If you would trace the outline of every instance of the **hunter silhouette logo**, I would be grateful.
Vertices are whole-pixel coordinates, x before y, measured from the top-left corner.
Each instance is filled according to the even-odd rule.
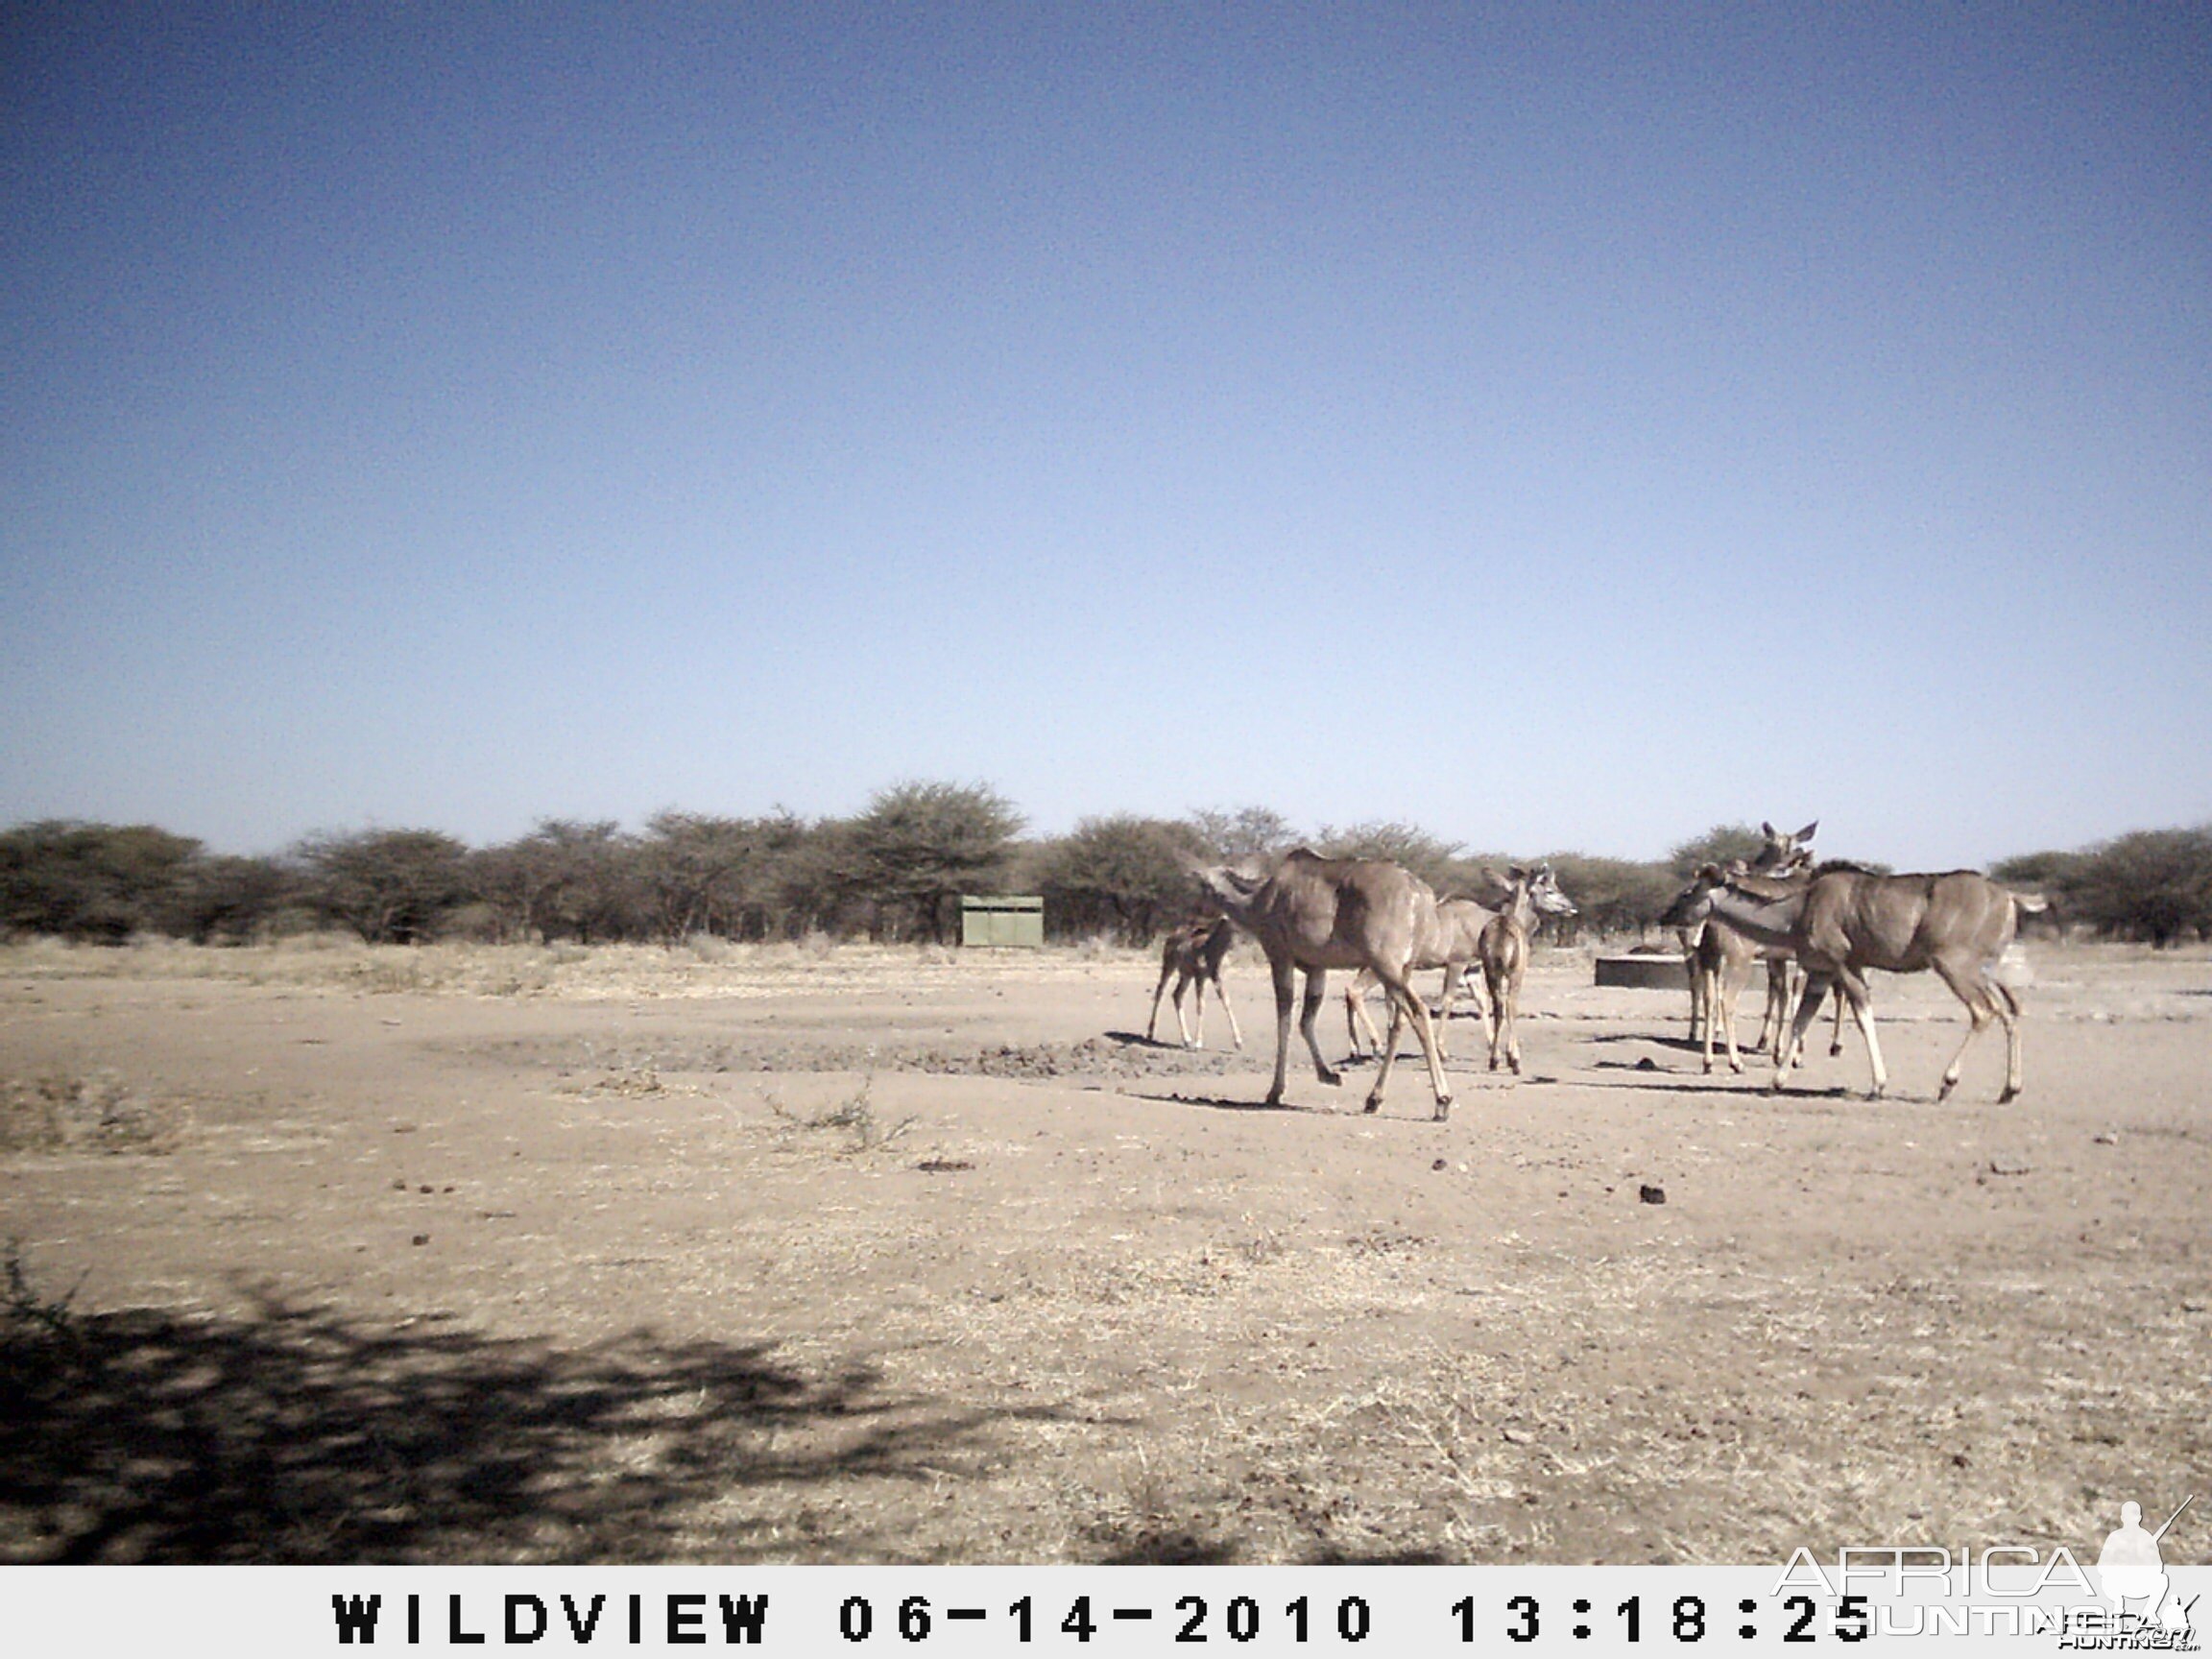
[[[2127,1616],[2132,1603],[2141,1603],[2140,1619],[2145,1625],[2155,1623],[2166,1630],[2178,1632],[2190,1629],[2189,1609],[2174,1599],[2158,1544],[2195,1499],[2192,1493],[2154,1534],[2142,1528],[2140,1505],[2132,1502],[2123,1503],[2120,1527],[2108,1535],[2097,1561],[2098,1577],[2104,1597],[2111,1601],[2115,1616]]]

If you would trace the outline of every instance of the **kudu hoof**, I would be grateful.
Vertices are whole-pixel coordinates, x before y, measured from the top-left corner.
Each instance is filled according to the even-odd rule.
[[[1450,1097],[1439,1098],[1436,1104],[1432,1120],[1440,1122],[1448,1119],[1453,1102]]]
[[[1372,1095],[1364,1101],[1363,1110],[1364,1114],[1374,1114],[1378,1112],[1382,1102],[1380,1095]]]

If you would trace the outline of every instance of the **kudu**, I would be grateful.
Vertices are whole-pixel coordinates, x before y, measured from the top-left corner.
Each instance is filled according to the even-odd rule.
[[[1385,861],[1326,859],[1300,848],[1258,870],[1222,866],[1192,871],[1214,903],[1259,941],[1268,959],[1277,1005],[1278,1041],[1268,1104],[1281,1104],[1297,973],[1304,970],[1306,982],[1300,1026],[1320,1081],[1334,1086],[1341,1080],[1322,1057],[1314,1028],[1330,969],[1371,970],[1391,998],[1394,1011],[1380,1068],[1364,1109],[1378,1110],[1390,1074],[1400,1028],[1410,1021],[1427,1060],[1439,1121],[1448,1117],[1451,1101],[1428,1009],[1411,988],[1409,976],[1423,931],[1434,927],[1435,898],[1431,888],[1401,867]]]
[[[1159,1006],[1171,976],[1175,979],[1172,1003],[1185,1048],[1202,1047],[1206,985],[1211,982],[1231,1026],[1236,1048],[1242,1048],[1241,1034],[1221,977],[1221,966],[1234,941],[1234,927],[1225,916],[1190,922],[1171,930],[1164,940],[1160,979],[1155,990],[1145,1034],[1147,1042],[1153,1041]],[[1184,1001],[1186,987],[1194,987],[1196,1035],[1185,1018]]]
[[[1438,1053],[1446,1058],[1448,1024],[1454,1005],[1462,988],[1474,993],[1468,971],[1478,958],[1481,931],[1497,912],[1495,906],[1457,895],[1436,902],[1434,926],[1418,944],[1411,967],[1416,971],[1437,968],[1443,969],[1440,1006],[1435,1014]],[[1364,969],[1352,979],[1345,992],[1347,1030],[1352,1059],[1358,1060],[1368,1052],[1380,1052],[1382,1039],[1365,1011],[1365,998],[1376,981]],[[1483,1012],[1479,996],[1475,998],[1478,1016]]]
[[[1735,1006],[1743,977],[1755,961],[1764,961],[1767,970],[1767,996],[1754,1052],[1780,1055],[1780,1043],[1801,990],[1794,957],[1787,949],[1753,939],[1711,914],[1680,927],[1693,978],[1693,1027],[1698,1027],[1697,1010],[1702,1006],[1702,1070],[1709,1074],[1714,1069],[1715,1032],[1720,1032],[1731,1071],[1741,1073],[1744,1070],[1735,1038]],[[1810,879],[1812,862],[1809,852],[1799,850],[1764,874],[1768,880],[1802,884]],[[1661,920],[1671,926],[1691,904],[1694,886],[1683,891]],[[1753,876],[1755,868],[1738,859],[1725,868],[1730,876]],[[1838,1001],[1838,1031],[1832,1052],[1840,1053],[1841,999]]]
[[[1704,1042],[1704,1070],[1712,1071],[1715,1014],[1719,1014],[1733,1071],[1743,1070],[1734,1040],[1734,1008],[1743,981],[1754,960],[1764,960],[1767,968],[1766,1007],[1754,1051],[1763,1051],[1778,1041],[1792,1009],[1791,961],[1787,952],[1756,944],[1719,922],[1678,927],[1690,987],[1690,1039]],[[1770,822],[1762,822],[1763,846],[1745,866],[1748,874],[1778,876],[1812,864],[1812,842],[1819,824],[1815,820],[1793,833],[1778,831]]]
[[[1478,948],[1490,999],[1489,1070],[1497,1070],[1503,1053],[1515,1076],[1521,1074],[1521,1053],[1517,1034],[1518,1003],[1527,962],[1529,935],[1540,913],[1570,918],[1577,909],[1559,890],[1548,863],[1532,869],[1511,866],[1504,878],[1508,895],[1503,908],[1483,928]]]
[[[1993,1017],[2004,1025],[2008,1046],[2007,1079],[2000,1102],[2014,1100],[2023,1088],[2018,998],[1993,973],[2015,935],[2019,914],[2045,909],[2042,898],[2010,892],[1975,871],[1887,876],[1846,863],[1818,865],[1803,882],[1733,875],[1715,865],[1704,865],[1668,916],[1684,924],[1716,917],[1755,940],[1789,948],[1807,974],[1807,988],[1778,1059],[1773,1088],[1782,1090],[1821,999],[1832,986],[1840,990],[1867,1045],[1872,1078],[1870,1097],[1881,1097],[1888,1081],[1876,1038],[1865,975],[1868,969],[1906,973],[1934,970],[1966,1006],[1970,1022],[1965,1039],[1944,1072],[1937,1099],[1946,1099],[1959,1080],[1966,1049]]]

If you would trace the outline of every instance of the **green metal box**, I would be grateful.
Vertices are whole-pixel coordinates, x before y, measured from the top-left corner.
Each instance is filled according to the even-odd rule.
[[[1044,901],[1042,896],[1000,896],[981,897],[962,896],[963,946],[968,947],[1041,949],[1044,943]]]

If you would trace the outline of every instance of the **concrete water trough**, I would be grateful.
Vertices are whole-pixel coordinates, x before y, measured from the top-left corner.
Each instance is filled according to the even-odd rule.
[[[1688,981],[1684,957],[1679,954],[1635,953],[1596,958],[1596,984],[1600,987],[1685,990]]]

